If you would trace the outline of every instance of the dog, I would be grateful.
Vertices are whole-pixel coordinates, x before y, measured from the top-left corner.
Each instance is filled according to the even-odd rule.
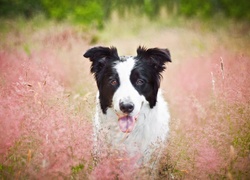
[[[102,134],[102,142],[108,143],[112,148],[126,150],[130,155],[141,154],[141,162],[147,162],[152,158],[152,154],[156,149],[165,145],[169,130],[170,115],[167,104],[164,99],[160,87],[160,81],[162,77],[161,73],[165,70],[167,62],[171,62],[171,57],[168,49],[152,48],[148,49],[142,46],[138,47],[136,56],[119,56],[115,47],[105,47],[99,46],[88,49],[83,56],[91,61],[91,72],[95,78],[98,90],[96,98],[96,112],[94,120],[94,132],[95,142],[99,141]],[[101,151],[102,145],[98,144],[97,151]]]

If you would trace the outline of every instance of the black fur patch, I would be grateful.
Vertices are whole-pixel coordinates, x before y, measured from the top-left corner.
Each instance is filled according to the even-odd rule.
[[[135,78],[135,77],[139,76],[140,78],[144,79],[145,83],[143,86],[136,86],[134,82],[133,84],[134,86],[140,94],[144,95],[150,106],[152,109],[155,105],[157,100],[157,96],[158,90],[160,86],[161,75],[160,73],[165,70],[165,63],[167,62],[171,62],[171,60],[170,53],[168,49],[163,49],[155,48],[147,49],[144,47],[139,46],[137,50],[137,56],[134,58],[138,59],[138,60],[132,72],[131,78],[131,82],[133,82]]]
[[[107,108],[112,106],[112,98],[115,91],[119,86],[119,80],[118,75],[116,71],[113,67],[116,61],[119,61],[120,59],[117,52],[116,48],[112,47],[111,48],[98,46],[100,47],[95,47],[88,50],[84,55],[84,57],[89,58],[92,63],[91,68],[91,72],[94,74],[98,88],[100,93],[99,96],[101,107],[102,110],[104,114],[106,114]],[[116,86],[112,85],[111,81],[113,81],[114,80],[118,81]]]

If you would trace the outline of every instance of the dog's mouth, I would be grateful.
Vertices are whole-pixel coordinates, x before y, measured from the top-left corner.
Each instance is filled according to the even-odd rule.
[[[119,127],[122,132],[126,133],[130,133],[134,128],[137,117],[133,116],[126,115],[124,116],[120,116],[118,119]]]
[[[118,116],[118,122],[120,130],[124,133],[128,133],[132,132],[136,124],[136,122],[140,114],[140,110],[137,114],[133,114],[133,116],[131,112],[131,114],[121,114],[117,112],[116,111],[116,115]],[[142,108],[143,104],[143,103],[142,101],[140,109]]]

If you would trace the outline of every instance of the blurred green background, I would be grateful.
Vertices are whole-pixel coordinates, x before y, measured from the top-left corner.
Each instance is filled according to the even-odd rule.
[[[46,18],[60,21],[61,20],[68,20],[77,23],[88,25],[95,25],[98,27],[102,27],[104,21],[109,19],[112,12],[118,12],[121,16],[128,12],[135,13],[135,14],[148,16],[150,19],[157,18],[162,11],[166,12],[168,15],[190,17],[203,18],[205,19],[217,16],[227,17],[238,20],[250,21],[250,0],[208,0],[204,1],[200,0],[72,0],[60,0],[62,1],[54,0],[0,0],[0,17],[5,18],[12,18],[21,17],[29,19],[39,14],[43,14]]]

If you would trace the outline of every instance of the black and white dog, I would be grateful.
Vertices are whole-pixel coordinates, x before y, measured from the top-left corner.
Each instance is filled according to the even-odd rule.
[[[163,145],[169,130],[169,122],[170,116],[167,105],[163,98],[160,88],[161,72],[164,71],[166,62],[171,62],[170,53],[168,49],[153,48],[149,49],[140,46],[137,50],[137,56],[119,56],[115,47],[99,47],[90,48],[83,56],[89,58],[92,63],[90,71],[94,74],[98,89],[97,98],[96,114],[94,121],[94,132],[96,141],[102,132],[105,137],[105,142],[110,144],[114,148],[123,148],[132,155],[136,153],[141,154],[145,161],[150,160],[153,151],[158,147]]]

